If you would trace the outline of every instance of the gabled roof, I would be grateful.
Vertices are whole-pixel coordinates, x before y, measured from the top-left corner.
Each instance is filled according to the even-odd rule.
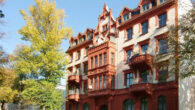
[[[139,5],[140,6],[144,4],[146,2],[151,1],[149,0],[140,0]]]
[[[84,34],[79,32],[76,38],[78,38],[78,39],[84,35]]]
[[[122,10],[120,14],[121,17],[124,13],[128,12],[131,12],[131,9],[125,6]]]
[[[94,30],[90,28],[87,28],[85,32],[85,34],[86,36],[88,32],[92,32]]]

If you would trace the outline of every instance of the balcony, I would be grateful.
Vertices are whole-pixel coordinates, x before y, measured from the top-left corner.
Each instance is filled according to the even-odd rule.
[[[151,93],[154,89],[154,85],[151,83],[137,83],[139,84],[134,84],[129,87],[129,91],[132,93],[147,92],[145,93],[151,94]]]
[[[113,90],[111,89],[103,89],[101,90],[97,90],[89,91],[88,93],[88,97],[97,97],[104,96],[108,96],[113,94]]]
[[[110,72],[111,73],[115,73],[116,67],[114,65],[106,64],[106,65],[94,68],[89,70],[88,74],[89,72],[89,75],[87,76],[96,75],[102,73],[106,73]]]
[[[80,98],[79,94],[70,94],[67,96],[67,100],[72,101],[78,102],[79,100],[79,96]]]
[[[147,67],[151,68],[152,66],[153,58],[154,57],[148,54],[143,54],[145,55],[140,55],[132,57],[130,60],[129,65],[132,69],[136,69],[142,67],[144,69],[149,68]]]
[[[74,74],[76,75],[70,75],[68,78],[68,82],[70,82],[81,83],[81,79],[82,79],[80,75]]]

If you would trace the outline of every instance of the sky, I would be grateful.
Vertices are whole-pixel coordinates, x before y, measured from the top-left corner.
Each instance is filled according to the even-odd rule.
[[[112,9],[113,15],[115,18],[119,16],[119,14],[125,6],[126,6],[132,9],[137,7],[138,4],[140,0],[56,0],[56,8],[60,9],[64,9],[66,14],[66,18],[64,20],[66,24],[67,27],[71,27],[74,31],[74,36],[76,36],[79,32],[84,33],[86,29],[86,28],[90,28],[95,29],[97,25],[98,21],[98,16],[101,14],[104,3],[105,4],[109,5],[107,6]],[[21,40],[21,35],[18,34],[18,30],[23,26],[25,25],[25,22],[19,12],[19,10],[23,10],[28,11],[28,7],[35,4],[33,0],[5,0],[5,2],[4,6],[0,6],[0,9],[3,10],[4,15],[5,13],[5,18],[2,19],[6,22],[4,24],[0,26],[0,31],[2,31],[6,33],[3,39],[0,40],[0,45],[3,46],[4,51],[10,54],[14,53],[14,51],[19,44],[27,44],[27,43]],[[65,40],[62,44],[61,48],[65,51],[66,51],[69,46],[68,40]]]

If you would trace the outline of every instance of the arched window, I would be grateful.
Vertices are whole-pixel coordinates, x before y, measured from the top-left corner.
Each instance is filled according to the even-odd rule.
[[[124,101],[123,104],[123,110],[134,110],[134,104],[133,100],[128,99]]]
[[[90,110],[90,107],[88,103],[84,103],[86,104],[83,104],[83,110]]]
[[[159,96],[158,99],[158,110],[166,110],[166,97],[164,96]]]
[[[141,110],[148,110],[148,103],[147,105],[148,101],[147,103],[147,98],[142,98],[141,101]]]

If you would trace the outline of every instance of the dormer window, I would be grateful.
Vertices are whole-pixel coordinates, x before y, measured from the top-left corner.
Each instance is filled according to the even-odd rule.
[[[147,3],[142,6],[143,10],[144,13],[146,11],[149,10],[149,3]]]
[[[92,35],[93,34],[89,33],[87,35],[87,40],[91,40],[92,39]]]
[[[79,43],[82,43],[82,38],[79,38]]]
[[[121,19],[118,19],[119,24],[121,24]]]
[[[168,0],[159,0],[160,4],[161,4],[167,1]]]
[[[127,13],[123,15],[123,21],[127,21],[129,18],[129,14]]]

